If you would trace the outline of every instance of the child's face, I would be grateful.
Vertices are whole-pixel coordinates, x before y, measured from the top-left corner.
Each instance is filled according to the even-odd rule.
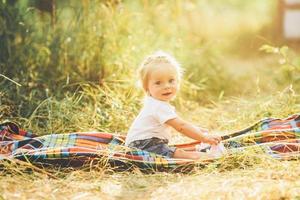
[[[175,96],[177,92],[178,87],[178,83],[176,70],[171,64],[167,63],[162,63],[157,67],[149,74],[148,85],[147,91],[152,97],[162,101],[168,101],[172,100]]]

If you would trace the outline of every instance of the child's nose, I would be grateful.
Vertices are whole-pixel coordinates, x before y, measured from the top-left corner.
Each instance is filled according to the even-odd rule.
[[[165,88],[170,88],[171,86],[171,84],[170,83],[166,83]]]

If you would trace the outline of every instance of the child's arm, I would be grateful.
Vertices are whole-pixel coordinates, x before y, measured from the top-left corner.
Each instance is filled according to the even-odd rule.
[[[215,145],[219,143],[221,141],[221,137],[220,136],[210,135],[204,135],[202,130],[197,128],[190,123],[185,121],[178,117],[177,118],[171,119],[166,122],[166,123],[175,129],[179,132],[193,139],[207,143]]]

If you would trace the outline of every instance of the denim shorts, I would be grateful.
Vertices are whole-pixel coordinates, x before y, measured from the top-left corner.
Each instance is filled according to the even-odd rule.
[[[141,140],[137,140],[130,143],[128,146],[131,147],[137,148],[142,150],[154,153],[165,156],[171,158],[172,158],[176,149],[176,147],[172,147],[168,146],[168,141],[167,139],[163,139],[154,137],[153,138]]]

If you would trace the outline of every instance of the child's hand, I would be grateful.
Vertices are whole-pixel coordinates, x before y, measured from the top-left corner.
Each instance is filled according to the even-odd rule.
[[[212,145],[216,145],[221,141],[221,137],[216,135],[205,135],[202,141],[202,142],[207,143]]]

